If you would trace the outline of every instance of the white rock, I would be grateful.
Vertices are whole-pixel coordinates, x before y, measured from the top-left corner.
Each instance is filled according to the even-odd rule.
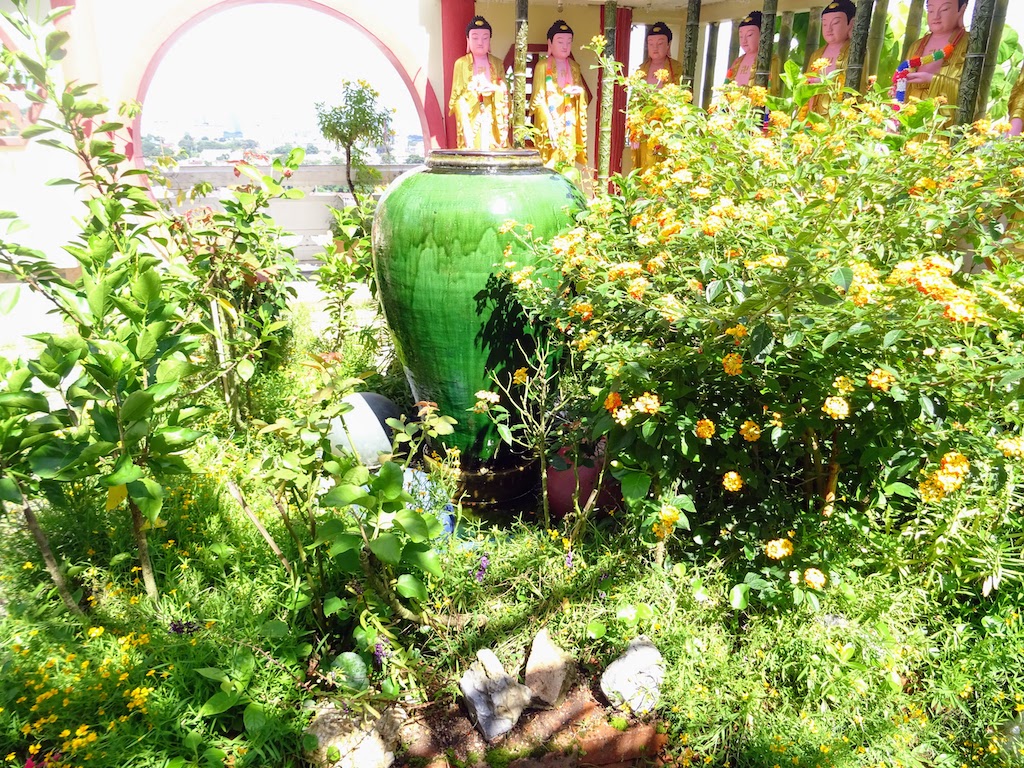
[[[525,681],[533,696],[533,704],[540,707],[553,708],[561,704],[573,681],[575,666],[570,656],[552,641],[547,628],[543,628],[535,636],[525,670]]]
[[[482,649],[477,652],[477,659],[463,675],[459,684],[464,695],[470,716],[485,739],[491,741],[512,729],[531,700],[532,696],[529,688],[520,684],[512,677],[506,673],[500,661],[490,649]]]
[[[631,641],[625,653],[609,665],[601,677],[601,689],[608,700],[615,708],[626,709],[638,714],[646,714],[654,709],[660,697],[660,687],[663,681],[665,672],[663,658],[659,651],[647,637],[641,636]]]
[[[362,722],[338,710],[333,703],[317,707],[317,713],[306,732],[316,737],[318,746],[306,754],[311,763],[320,768],[390,768],[395,758],[394,752],[399,742],[399,731],[407,714],[399,707],[390,707],[375,721]]]

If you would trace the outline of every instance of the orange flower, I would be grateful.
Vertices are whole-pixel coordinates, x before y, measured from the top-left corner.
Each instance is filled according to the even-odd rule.
[[[705,418],[706,419],[701,419],[697,422],[695,432],[697,437],[701,439],[709,439],[715,434],[715,425],[713,421]]]
[[[758,441],[761,435],[761,429],[759,425],[750,420],[746,420],[742,425],[739,430],[742,437],[749,442],[754,442]]]
[[[887,392],[896,379],[891,373],[879,368],[875,368],[867,377],[867,382],[870,387]]]
[[[742,371],[742,357],[737,353],[729,353],[724,356],[722,360],[723,368],[726,374],[732,376],[739,375]]]
[[[729,471],[723,475],[722,485],[726,490],[734,492],[741,490],[744,484],[742,477],[736,471]]]
[[[768,541],[765,547],[766,555],[771,559],[780,560],[793,554],[793,543],[787,539],[780,539]]]
[[[618,392],[611,392],[606,398],[604,402],[604,407],[608,412],[613,413],[614,411],[622,406],[622,398]]]

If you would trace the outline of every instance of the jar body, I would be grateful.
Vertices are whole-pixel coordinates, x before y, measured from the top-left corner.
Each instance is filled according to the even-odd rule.
[[[497,276],[506,261],[514,261],[518,270],[530,265],[532,258],[511,233],[499,232],[508,220],[531,226],[534,237],[549,238],[571,226],[573,215],[585,205],[581,195],[569,181],[542,166],[536,152],[516,151],[498,152],[444,151],[432,152],[426,167],[401,176],[388,188],[378,204],[373,230],[374,266],[384,313],[415,398],[437,403],[440,413],[458,420],[454,434],[444,438],[445,444],[461,450],[463,469],[473,469],[492,461],[501,441],[488,415],[472,412],[478,390],[496,391],[491,375],[507,380],[524,359],[520,347],[530,348],[531,329],[507,282]]]

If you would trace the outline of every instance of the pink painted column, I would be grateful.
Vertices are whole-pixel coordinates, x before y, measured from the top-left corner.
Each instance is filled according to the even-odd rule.
[[[610,173],[621,173],[623,153],[625,144],[625,114],[627,93],[622,86],[616,85],[613,94],[613,109],[611,129],[611,146]],[[622,65],[624,70],[628,66],[632,20],[632,7],[616,9],[614,59]],[[601,106],[600,95],[602,87],[603,71],[600,71],[598,81],[598,100],[596,125],[601,126]],[[605,6],[602,4],[600,11],[600,29],[605,29]],[[597,144],[595,141],[595,168],[597,164],[596,156]]]
[[[441,0],[443,74],[444,80],[442,110],[445,116],[446,139],[444,147],[454,148],[457,128],[454,117],[448,114],[448,107],[452,86],[452,75],[455,62],[466,53],[466,27],[476,13],[475,0]]]

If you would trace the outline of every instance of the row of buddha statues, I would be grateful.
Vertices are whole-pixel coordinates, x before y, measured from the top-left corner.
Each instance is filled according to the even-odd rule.
[[[587,127],[587,95],[579,64],[572,58],[573,30],[564,20],[556,20],[547,31],[547,54],[534,66],[530,106],[534,143],[546,165],[586,163]],[[475,16],[466,27],[467,54],[455,62],[449,111],[457,120],[457,147],[490,150],[509,147],[510,96],[502,62],[490,53],[491,26],[483,16]],[[968,0],[926,0],[928,33],[912,44],[893,81],[900,82],[900,98],[940,98],[955,106],[968,47],[964,18]],[[821,27],[824,43],[809,59],[808,79],[833,76],[841,81],[846,66],[857,7],[852,0],[835,0],[822,10]],[[637,75],[655,87],[680,82],[683,72],[681,62],[670,57],[672,30],[660,21],[646,28],[646,56]],[[726,81],[745,88],[754,83],[763,14],[754,10],[741,19],[738,31],[740,54],[729,68]],[[1011,94],[1008,117],[1013,135],[1019,135],[1024,127],[1024,69]],[[776,95],[781,91],[780,58],[775,54],[770,65],[769,90]],[[640,141],[633,146],[633,167],[646,167],[654,158]],[[828,95],[818,95],[806,107],[827,116],[829,103]]]

